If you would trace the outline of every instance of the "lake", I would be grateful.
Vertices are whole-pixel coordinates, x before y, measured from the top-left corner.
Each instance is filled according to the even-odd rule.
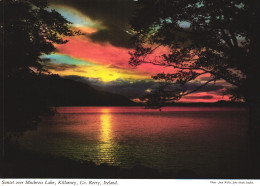
[[[245,171],[248,163],[248,145],[247,134],[248,114],[245,108],[211,107],[181,107],[163,107],[162,111],[145,109],[142,107],[60,107],[56,108],[57,112],[54,116],[43,117],[36,130],[32,131],[28,131],[21,137],[20,141],[22,148],[77,160],[91,160],[98,164],[106,163],[112,165],[128,168],[138,164],[164,171],[172,170],[177,171],[185,169],[193,171],[202,176],[219,175],[225,175],[231,172],[237,174]]]

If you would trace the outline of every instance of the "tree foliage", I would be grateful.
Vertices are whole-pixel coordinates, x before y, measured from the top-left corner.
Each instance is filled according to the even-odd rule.
[[[4,70],[0,72],[3,73],[4,80],[2,83],[4,91],[3,103],[4,111],[4,117],[5,133],[7,136],[7,131],[16,132],[22,132],[29,129],[34,129],[39,119],[39,115],[45,113],[50,113],[48,100],[46,100],[46,93],[48,96],[48,90],[44,90],[41,81],[46,77],[41,74],[44,61],[41,60],[40,56],[44,54],[49,54],[55,51],[55,44],[63,44],[68,41],[63,38],[67,36],[72,36],[79,33],[71,28],[70,23],[61,15],[56,11],[49,8],[47,0],[5,0],[1,2],[1,9],[3,12],[1,22],[1,34],[3,41],[1,44],[1,48],[3,52],[3,62],[1,64]]]
[[[48,2],[45,0],[5,0],[1,5],[1,10],[3,10],[3,19],[1,19],[1,33],[4,37],[4,42],[2,42],[4,50],[4,61],[5,77],[17,76],[21,77],[29,74],[36,70],[40,71],[42,68],[40,56],[43,54],[49,54],[55,50],[54,44],[63,44],[68,41],[63,39],[64,36],[71,36],[75,34],[70,27],[70,23],[56,11],[48,8]]]
[[[136,49],[131,54],[130,64],[136,66],[145,63],[150,63],[154,65],[173,67],[173,73],[160,73],[153,77],[155,80],[162,80],[166,82],[163,86],[163,91],[157,91],[148,95],[147,99],[152,98],[158,102],[158,98],[154,99],[156,96],[160,98],[159,100],[177,100],[186,95],[194,92],[210,83],[222,79],[234,86],[228,93],[233,95],[232,98],[247,101],[252,100],[256,101],[260,97],[255,95],[248,95],[251,89],[257,79],[259,80],[256,70],[259,65],[255,51],[252,50],[252,42],[256,37],[254,31],[257,23],[256,19],[257,11],[256,1],[234,0],[227,1],[223,0],[214,1],[212,0],[158,0],[154,1],[140,0],[137,3],[138,10],[134,18],[131,23],[132,27],[136,33],[135,35]],[[199,86],[191,90],[186,85],[205,74],[209,74],[209,79]],[[155,55],[155,51],[161,47],[167,47],[169,52],[161,55]]]

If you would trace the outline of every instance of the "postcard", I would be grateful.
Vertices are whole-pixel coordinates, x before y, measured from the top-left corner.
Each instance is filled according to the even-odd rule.
[[[3,95],[3,143],[1,170],[1,185],[40,185],[117,185],[138,184],[174,185],[199,181],[209,185],[232,184],[256,185],[260,178],[260,95],[257,90],[260,78],[259,51],[258,5],[255,1],[161,0],[5,0],[1,2],[2,17],[1,26],[3,61],[2,81]]]

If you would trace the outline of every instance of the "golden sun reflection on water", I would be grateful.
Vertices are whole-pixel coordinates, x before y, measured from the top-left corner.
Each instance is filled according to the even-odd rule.
[[[116,145],[114,141],[113,142],[112,130],[111,128],[112,122],[111,118],[112,116],[109,109],[102,109],[101,112],[102,113],[100,117],[101,124],[101,128],[100,139],[101,142],[98,148],[99,150],[100,163],[118,164],[119,162],[118,163],[115,159],[115,147]]]

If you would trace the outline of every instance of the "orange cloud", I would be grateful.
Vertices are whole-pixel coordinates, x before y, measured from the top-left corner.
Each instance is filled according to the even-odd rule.
[[[59,53],[68,55],[74,58],[85,60],[95,61],[96,63],[108,65],[106,64],[114,64],[122,66],[126,65],[129,58],[128,49],[123,48],[115,47],[108,43],[102,44],[98,43],[94,43],[87,38],[83,36],[79,37],[69,38],[68,37],[69,41],[67,44],[63,45],[58,45],[57,48],[59,52]]]
[[[127,69],[131,69],[137,73],[140,72],[144,72],[148,73],[152,75],[163,72],[168,73],[172,72],[173,68],[171,67],[164,67],[156,66],[149,64],[143,64],[136,68],[131,67],[128,63],[130,58],[129,52],[131,51],[129,49],[120,47],[116,47],[108,43],[94,43],[88,38],[84,36],[76,36],[78,37],[69,38],[69,43],[62,45],[56,45],[59,53],[68,55],[74,58],[90,61],[103,65],[115,65]],[[158,55],[158,52],[163,53],[168,49],[162,48],[155,54]]]

